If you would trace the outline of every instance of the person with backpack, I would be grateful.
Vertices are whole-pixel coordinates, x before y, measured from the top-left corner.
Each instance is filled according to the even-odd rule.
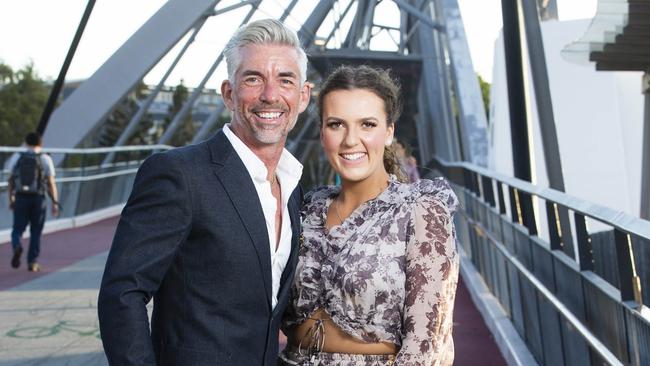
[[[54,217],[58,216],[58,195],[54,179],[55,173],[53,162],[50,156],[41,152],[42,148],[41,136],[35,132],[27,134],[25,141],[28,151],[13,155],[8,162],[8,166],[11,173],[8,184],[9,202],[9,208],[14,212],[14,219],[11,237],[12,241],[13,253],[10,265],[14,268],[19,268],[23,251],[20,240],[27,226],[30,225],[30,244],[27,256],[28,270],[32,272],[39,272],[41,268],[37,261],[40,250],[40,239],[46,216],[46,206],[45,193],[49,195],[52,201],[52,213]]]

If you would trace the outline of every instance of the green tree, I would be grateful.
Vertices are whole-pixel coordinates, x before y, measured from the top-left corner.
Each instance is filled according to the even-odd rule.
[[[8,65],[1,63],[0,64],[0,87],[1,87],[12,82],[14,78],[14,74],[12,68]]]
[[[26,134],[36,129],[50,92],[50,85],[38,76],[32,63],[28,64],[16,72],[9,66],[0,61],[0,146],[20,146]]]
[[[118,102],[113,109],[104,122],[95,133],[91,133],[86,140],[86,145],[90,147],[101,146],[114,146],[132,118],[140,107],[137,102],[147,98],[145,91],[147,87],[142,81],[135,88]],[[125,143],[127,145],[142,145],[147,144],[147,130],[152,126],[152,120],[148,115],[144,115],[140,121],[135,131]]]
[[[482,97],[485,109],[486,115],[489,119],[490,92],[490,86],[491,86],[488,82],[484,81],[480,75],[478,75],[479,85],[480,85]]]
[[[171,112],[174,116],[182,107],[184,103],[187,99],[189,95],[188,89],[184,85],[184,81],[181,79],[180,83],[174,89],[172,100],[173,103]]]
[[[170,141],[171,145],[176,146],[182,146],[191,142],[195,132],[195,128],[192,117],[192,112],[190,111],[183,119],[179,127]],[[175,117],[189,97],[189,91],[181,79],[180,83],[174,89],[172,100],[173,103],[170,110],[170,121]]]
[[[483,80],[480,75],[476,74],[478,79],[479,85],[481,90],[481,94],[484,106],[485,113],[489,124],[489,115],[490,93],[490,84]],[[454,119],[458,121],[459,115],[459,109],[458,102],[456,99],[456,95],[455,90],[452,89],[451,94],[452,111]]]

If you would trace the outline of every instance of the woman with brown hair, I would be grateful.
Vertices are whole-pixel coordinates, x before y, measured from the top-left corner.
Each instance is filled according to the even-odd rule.
[[[395,123],[401,112],[399,88],[387,72],[365,66],[355,67],[342,66],[335,70],[323,84],[318,100],[321,119],[321,143],[331,165],[341,178],[342,185],[320,187],[307,194],[303,208],[303,240],[289,306],[283,322],[283,329],[288,338],[288,347],[280,354],[279,365],[449,365],[453,363],[452,316],[458,273],[458,261],[452,216],[458,201],[445,179],[423,180],[412,184],[404,183],[405,178],[393,153],[388,147],[392,143]]]

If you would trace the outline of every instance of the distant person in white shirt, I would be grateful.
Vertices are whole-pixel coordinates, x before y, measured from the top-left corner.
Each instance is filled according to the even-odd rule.
[[[39,272],[41,268],[37,261],[40,251],[40,240],[46,216],[46,206],[45,193],[49,195],[52,201],[52,213],[54,217],[58,216],[58,194],[54,179],[55,175],[54,165],[50,156],[41,152],[41,136],[35,132],[27,134],[25,141],[28,151],[18,154],[14,154],[10,159],[7,166],[11,173],[8,184],[9,202],[9,208],[13,210],[14,216],[13,226],[11,235],[13,251],[11,262],[13,268],[19,268],[23,251],[21,238],[27,226],[30,226],[30,244],[27,256],[28,270],[32,272]]]

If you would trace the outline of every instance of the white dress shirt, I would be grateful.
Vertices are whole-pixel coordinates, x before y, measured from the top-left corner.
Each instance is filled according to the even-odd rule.
[[[291,250],[292,229],[287,205],[291,194],[298,185],[302,173],[303,165],[284,148],[276,169],[276,176],[281,189],[282,219],[280,241],[276,252],[276,233],[275,229],[276,199],[272,196],[271,185],[267,179],[268,171],[263,162],[233,133],[227,123],[222,130],[244,164],[253,182],[259,198],[265,219],[270,247],[272,276],[272,307],[275,308],[282,274],[286,266]]]

